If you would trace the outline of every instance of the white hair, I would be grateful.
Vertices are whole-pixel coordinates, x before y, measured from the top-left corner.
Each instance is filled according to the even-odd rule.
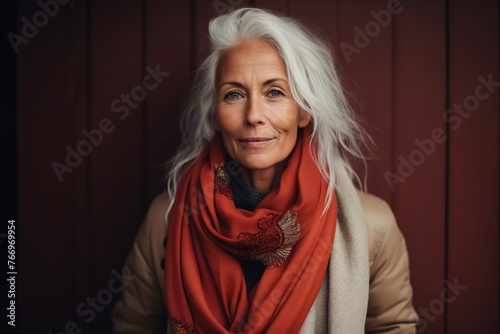
[[[256,40],[265,40],[272,44],[279,53],[286,68],[291,91],[294,98],[301,108],[311,115],[313,129],[312,140],[317,141],[317,152],[312,152],[320,172],[329,183],[325,205],[325,210],[329,207],[335,187],[335,171],[342,168],[347,170],[351,177],[356,177],[361,187],[361,182],[347,159],[347,155],[365,160],[359,146],[365,143],[366,138],[347,102],[334,66],[333,58],[328,45],[295,20],[277,15],[265,10],[253,8],[242,8],[211,20],[208,28],[211,45],[211,53],[202,64],[196,74],[189,103],[181,117],[182,142],[177,152],[169,162],[167,181],[167,190],[172,199],[168,212],[170,211],[180,178],[187,167],[191,165],[205,147],[209,144],[215,133],[213,121],[216,105],[216,77],[217,67],[223,53],[243,41]]]

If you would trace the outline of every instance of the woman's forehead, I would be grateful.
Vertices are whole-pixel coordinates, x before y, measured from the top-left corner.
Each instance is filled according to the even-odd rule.
[[[246,41],[239,44],[226,51],[222,56],[218,69],[220,82],[228,78],[226,77],[241,77],[241,79],[250,76],[269,77],[278,77],[287,80],[286,69],[280,56],[272,44],[266,41]]]

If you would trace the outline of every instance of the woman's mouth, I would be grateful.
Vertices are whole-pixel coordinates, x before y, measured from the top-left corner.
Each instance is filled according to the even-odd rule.
[[[272,141],[272,138],[256,137],[252,137],[248,138],[238,140],[246,146],[252,148],[259,148],[265,146]]]

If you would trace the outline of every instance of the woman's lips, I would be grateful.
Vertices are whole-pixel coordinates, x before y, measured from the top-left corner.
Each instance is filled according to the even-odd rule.
[[[245,145],[245,146],[253,148],[257,148],[262,147],[266,145],[270,142],[271,142],[272,138],[262,138],[260,137],[256,138],[252,137],[250,138],[246,138],[238,140]]]

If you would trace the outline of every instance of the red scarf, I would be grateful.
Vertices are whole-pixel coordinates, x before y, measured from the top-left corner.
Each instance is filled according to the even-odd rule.
[[[334,237],[337,215],[337,204],[335,196],[326,214],[322,215],[328,184],[319,171],[312,158],[309,144],[311,129],[307,128],[303,130],[282,174],[279,187],[268,194],[252,212],[235,208],[229,183],[229,176],[224,167],[226,156],[221,136],[217,134],[192,167],[187,170],[181,179],[169,219],[166,253],[165,282],[166,302],[173,333],[298,333],[318,293],[326,273]],[[240,259],[261,261],[267,268],[260,280],[248,296]]]

